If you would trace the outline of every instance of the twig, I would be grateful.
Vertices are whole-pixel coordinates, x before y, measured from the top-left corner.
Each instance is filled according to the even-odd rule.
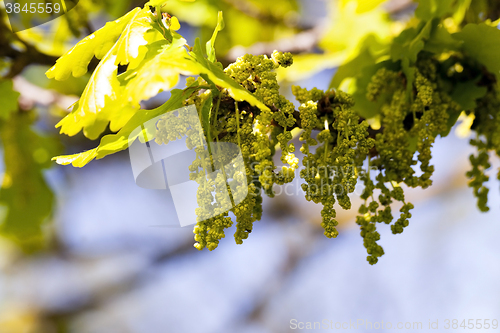
[[[70,96],[64,95],[52,90],[44,89],[31,83],[25,79],[19,76],[18,76],[13,79],[15,90],[21,94],[19,101],[21,108],[27,110],[33,108],[34,105],[45,106],[56,105],[62,109],[65,110],[79,99],[77,96]]]
[[[268,12],[264,12],[247,0],[222,0],[223,2],[241,12],[245,14],[262,22],[267,22],[277,24],[282,24],[287,27],[292,28],[296,28],[297,24],[292,20],[287,20],[282,17],[278,15],[275,15],[272,11]]]
[[[270,55],[275,50],[283,52],[290,52],[296,54],[301,53],[312,52],[317,46],[322,37],[325,30],[325,23],[323,22],[313,28],[297,33],[293,37],[281,39],[276,41],[255,43],[255,44],[249,47],[237,46],[233,47],[228,53],[225,60],[228,63],[234,62],[239,56],[246,54],[265,54]],[[415,3],[411,0],[391,0],[385,6],[387,12],[392,15],[397,15],[409,10],[415,6]],[[237,1],[231,0],[225,0],[225,2],[232,3]],[[245,12],[243,9],[237,8],[239,9]]]
[[[415,6],[415,2],[412,0],[393,0],[388,2],[385,6],[386,9],[389,14],[393,15],[397,15],[406,12],[406,11],[411,9]]]

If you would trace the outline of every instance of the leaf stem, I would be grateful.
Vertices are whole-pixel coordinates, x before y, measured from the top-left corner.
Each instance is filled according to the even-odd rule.
[[[240,116],[239,112],[238,103],[239,102],[235,101],[236,120],[237,128],[237,135],[238,145],[240,148],[241,150],[241,142],[239,130],[240,128],[240,122],[239,120]]]

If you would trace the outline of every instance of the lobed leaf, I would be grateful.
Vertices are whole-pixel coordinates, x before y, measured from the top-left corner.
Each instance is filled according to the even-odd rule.
[[[408,58],[413,65],[417,60],[418,54],[423,50],[425,46],[425,42],[429,39],[432,29],[432,21],[422,22],[418,28],[409,28],[403,31],[399,36],[394,39],[394,42],[391,48],[391,57],[393,61],[404,60],[402,59]]]
[[[478,86],[477,83],[478,79],[473,81],[458,82],[454,90],[451,95],[452,99],[461,106],[461,110],[457,111],[450,107],[448,110],[449,117],[447,123],[447,128],[444,132],[439,134],[444,138],[450,133],[452,128],[454,127],[463,111],[467,111],[475,109],[477,106],[477,100],[483,98],[487,93],[488,88]]]
[[[98,65],[91,77],[79,101],[75,104],[71,113],[59,122],[56,126],[61,128],[61,133],[72,136],[83,130],[85,136],[91,139],[96,139],[106,128],[109,122],[111,131],[115,132],[121,129],[140,107],[140,102],[154,96],[160,91],[172,88],[177,82],[180,73],[191,74],[187,69],[187,54],[184,47],[185,41],[182,37],[174,39],[172,44],[164,40],[153,42],[154,47],[146,47],[145,45],[160,38],[160,34],[152,28],[152,23],[149,10],[141,10],[135,14],[119,39]],[[128,71],[118,79],[117,72],[118,64],[128,64]],[[144,51],[139,51],[142,46]]]
[[[147,53],[143,61],[137,68],[130,70],[122,74],[124,87],[123,98],[127,99],[132,103],[138,103],[142,100],[146,100],[157,95],[159,92],[168,90],[174,87],[178,82],[179,78],[179,74],[189,75],[197,73],[197,67],[188,58],[184,45],[186,41],[183,39],[174,39],[172,44],[165,40],[161,40],[147,46]]]
[[[120,131],[128,126],[130,121],[134,122],[136,112],[146,116],[150,114],[139,111],[141,101],[151,98],[161,91],[173,88],[177,83],[180,75],[205,75],[209,81],[222,88],[226,89],[235,100],[247,102],[264,110],[269,110],[263,103],[225,74],[219,65],[207,60],[202,51],[199,39],[197,39],[193,51],[188,54],[184,46],[186,42],[181,36],[174,32],[172,41],[161,40],[150,43],[146,36],[151,30],[149,11],[145,9],[134,14],[121,37],[103,58],[92,75],[80,99],[74,106],[72,112],[56,125],[62,133],[72,136],[83,130],[85,136],[95,140],[105,129],[109,122],[111,131]],[[55,160],[61,164],[72,164],[76,166],[83,166],[95,158],[99,158],[100,152],[107,151],[113,152],[117,149],[126,149],[120,145],[111,147],[112,140],[107,136],[102,139],[100,147],[80,154],[59,157]],[[119,76],[117,74],[118,64],[129,64],[127,71]],[[223,28],[223,23],[221,14],[216,32]],[[138,50],[145,45],[143,54]],[[175,102],[175,95],[169,101]]]
[[[461,107],[463,111],[474,110],[477,106],[476,100],[483,98],[486,95],[488,90],[487,87],[481,87],[477,85],[477,80],[475,81],[458,82],[451,96],[454,101],[458,103]]]
[[[70,136],[75,135],[83,129],[85,136],[91,139],[96,139],[105,129],[110,119],[106,119],[105,113],[111,113],[119,108],[124,106],[123,101],[119,99],[121,86],[117,78],[116,52],[115,54],[116,44],[101,61],[92,75],[79,101],[75,103],[72,112],[60,121],[55,128],[61,128],[60,132]],[[137,104],[135,108],[140,108]]]
[[[117,43],[117,52],[116,65],[129,65],[129,68],[135,68],[140,62],[144,56],[145,52],[140,52],[141,46],[144,46],[159,39],[161,35],[155,31],[148,37],[147,33],[153,30],[152,19],[152,14],[148,7],[146,7],[136,13],[132,19],[124,29]]]
[[[329,88],[339,88],[344,80],[350,78],[354,78],[359,77],[365,67],[370,66],[375,64],[377,59],[376,52],[372,49],[378,49],[382,47],[382,46],[378,41],[375,35],[369,35],[360,43],[360,50],[356,57],[353,58],[349,61],[341,65],[337,70],[332,79],[330,83]]]
[[[498,55],[500,54],[500,30],[485,23],[478,24],[469,24],[464,27],[462,31],[455,34],[452,36],[463,43],[462,48],[466,54],[485,66],[489,71],[497,77],[497,81],[500,81],[500,63]]]
[[[125,15],[115,21],[109,22],[102,28],[88,36],[78,43],[58,60],[55,65],[46,72],[46,76],[50,79],[65,80],[72,75],[75,77],[83,76],[88,70],[88,66],[93,57],[101,59],[106,55],[113,46],[125,27],[134,16],[142,10],[139,8],[135,8]]]
[[[141,110],[134,114],[122,129],[118,133],[104,136],[101,140],[99,146],[95,148],[78,154],[58,156],[51,159],[62,165],[67,165],[71,164],[75,167],[82,167],[95,159],[100,159],[108,155],[127,149],[140,134],[130,137],[134,131],[149,120],[154,118],[167,112],[175,110],[183,106],[183,101],[189,97],[192,93],[199,88],[195,86],[181,90],[177,89],[173,90],[170,98],[164,105],[152,110]],[[155,133],[148,133],[148,141],[155,139]]]
[[[461,46],[461,42],[454,38],[444,26],[438,22],[438,24],[433,27],[432,31],[428,40],[426,41],[424,49],[426,51],[437,54],[443,53],[447,51],[455,51],[459,50]]]

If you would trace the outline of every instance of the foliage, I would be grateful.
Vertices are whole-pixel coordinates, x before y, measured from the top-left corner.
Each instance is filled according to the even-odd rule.
[[[323,52],[293,55],[276,51],[266,55],[245,55],[232,62],[223,56],[237,43],[247,47],[258,41],[293,35],[299,29],[284,18],[298,9],[294,2],[249,0],[243,9],[238,1],[199,0],[187,3],[153,0],[131,11],[80,41],[47,71],[47,77],[59,80],[83,76],[93,67],[87,85],[70,113],[57,124],[63,134],[74,136],[80,132],[90,139],[101,138],[99,146],[84,153],[54,157],[56,163],[81,167],[92,161],[125,149],[139,136],[130,134],[144,122],[164,114],[156,129],[147,134],[147,140],[167,144],[173,136],[192,136],[188,124],[176,123],[177,133],[167,132],[168,124],[177,121],[170,112],[184,105],[196,105],[207,141],[234,143],[241,147],[250,195],[230,211],[236,216],[235,240],[240,245],[252,231],[254,222],[261,219],[263,194],[273,198],[276,188],[293,181],[300,162],[295,153],[294,134],[300,131],[303,188],[306,199],[322,205],[322,225],[326,237],[337,238],[336,203],[343,209],[351,209],[354,189],[361,181],[365,187],[357,220],[370,263],[374,265],[385,252],[379,244],[378,222],[388,224],[395,235],[401,233],[409,224],[413,204],[405,199],[404,188],[427,188],[432,185],[432,147],[437,137],[446,137],[462,114],[475,119],[470,129],[476,136],[471,142],[478,152],[470,158],[473,169],[467,173],[480,210],[487,211],[489,155],[493,151],[500,156],[500,105],[498,65],[500,34],[495,21],[500,10],[488,1],[452,0],[419,0],[413,17],[404,24],[393,20],[381,6],[384,1],[342,0],[331,6],[331,23],[318,39],[317,46]],[[193,178],[199,182],[198,223],[194,230],[197,249],[215,249],[233,222],[223,206],[228,204],[206,199],[222,197],[218,191],[226,182],[245,182],[229,168],[211,180],[196,176],[207,171],[207,164],[220,163],[232,156],[209,157],[198,147],[191,145],[197,155],[190,168]],[[299,106],[298,110],[280,91],[280,81],[292,81],[338,65],[328,90],[291,88]],[[188,76],[186,88],[172,90],[168,102],[152,110],[141,109],[141,103],[178,85],[180,75]],[[184,37],[177,17],[200,27],[199,38],[190,46]],[[5,121],[14,122],[15,104],[1,104],[0,115]],[[18,99],[9,80],[1,80],[0,87],[9,101]],[[234,196],[243,191],[243,186],[232,187]],[[276,165],[274,155],[279,157],[283,165]],[[393,216],[393,209],[399,209],[399,216]]]
[[[5,119],[9,118],[10,114],[17,110],[17,100],[19,96],[19,93],[13,90],[13,84],[12,80],[0,80],[0,118]]]
[[[5,174],[0,191],[0,206],[5,217],[0,229],[1,233],[17,243],[28,252],[33,252],[44,247],[45,243],[43,224],[50,215],[55,198],[43,176],[43,170],[51,166],[50,157],[60,152],[61,147],[54,138],[40,135],[31,129],[30,126],[34,119],[34,113],[12,113],[7,122],[1,125],[1,138],[4,149]]]
[[[301,26],[298,0],[277,0],[273,1],[259,0],[240,1],[236,0],[199,0],[188,2],[176,0],[164,2],[162,10],[176,16],[180,20],[198,28],[197,34],[203,42],[210,40],[213,34],[214,28],[217,24],[218,12],[223,11],[225,18],[225,29],[220,32],[217,38],[217,53],[224,56],[234,47],[248,47],[259,42],[267,42],[292,36],[300,30]]]

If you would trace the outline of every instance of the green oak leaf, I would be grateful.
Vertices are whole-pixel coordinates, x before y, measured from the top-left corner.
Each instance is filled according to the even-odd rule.
[[[468,81],[466,82],[461,82],[457,83],[455,88],[451,96],[453,100],[459,104],[462,107],[463,111],[467,111],[475,109],[477,106],[476,100],[483,98],[486,94],[488,89],[484,87],[477,86],[477,81]]]
[[[438,24],[433,27],[429,40],[425,44],[424,50],[432,53],[439,54],[443,53],[447,51],[456,51],[460,49],[462,43],[453,37],[443,25],[436,21],[434,22]]]
[[[419,5],[415,12],[416,17],[422,20],[427,21],[431,20],[435,18],[440,18],[448,14],[453,13],[454,9],[453,5],[456,0],[419,0]]]
[[[373,52],[372,48],[379,49],[382,45],[378,41],[375,35],[370,35],[364,39],[360,45],[362,45],[362,48],[357,56],[348,62],[340,66],[337,70],[330,83],[329,88],[339,88],[343,81],[348,78],[354,78],[359,76],[362,72],[363,68],[370,66],[376,63],[377,57],[375,56],[375,52]]]
[[[180,74],[187,75],[197,75],[204,74],[212,82],[219,87],[227,89],[229,93],[235,100],[247,102],[264,110],[269,110],[266,106],[250,93],[225,74],[220,65],[207,60],[202,51],[199,39],[197,39],[193,51],[188,54],[185,48],[186,41],[176,33],[171,34],[173,38],[170,42],[164,39],[150,43],[145,35],[151,30],[148,26],[150,12],[143,10],[136,13],[120,38],[101,60],[91,77],[78,102],[74,104],[72,112],[59,122],[56,127],[60,128],[61,133],[73,136],[83,130],[84,135],[91,139],[97,139],[109,124],[111,131],[118,132],[140,108],[140,102],[156,95],[161,91],[170,89],[177,84]],[[118,64],[126,64],[129,60],[134,66],[129,65],[126,72],[118,76]],[[136,29],[140,30],[136,35],[131,31]],[[142,56],[139,50],[142,46],[144,51]]]
[[[457,83],[451,95],[453,100],[460,105],[461,109],[457,111],[453,108],[449,108],[448,111],[449,117],[447,123],[447,128],[444,132],[439,134],[443,137],[446,137],[451,131],[451,130],[456,123],[459,118],[462,111],[467,111],[475,109],[477,106],[477,100],[480,99],[486,95],[488,89],[485,87],[481,87],[477,85],[478,79],[474,80],[475,81],[459,82]]]
[[[409,28],[403,31],[399,36],[394,39],[394,43],[391,49],[391,57],[393,61],[403,60],[404,58],[408,58],[411,64],[416,63],[418,55],[425,47],[425,43],[430,37],[432,29],[432,21],[425,22],[427,23],[422,22],[418,28]]]
[[[465,53],[483,65],[493,74],[497,77],[497,81],[500,81],[500,63],[499,59],[500,49],[500,30],[497,28],[484,23],[478,24],[469,24],[465,26],[461,32],[453,34],[453,37],[464,43],[462,46]]]
[[[368,119],[377,116],[380,112],[383,105],[393,97],[388,94],[383,94],[374,102],[367,99],[368,86],[371,81],[373,76],[377,73],[379,69],[384,68],[395,71],[399,71],[401,68],[400,64],[388,60],[377,64],[364,67],[361,71],[361,75],[354,81],[355,89],[352,95],[353,98],[356,102],[353,108],[361,117]]]

